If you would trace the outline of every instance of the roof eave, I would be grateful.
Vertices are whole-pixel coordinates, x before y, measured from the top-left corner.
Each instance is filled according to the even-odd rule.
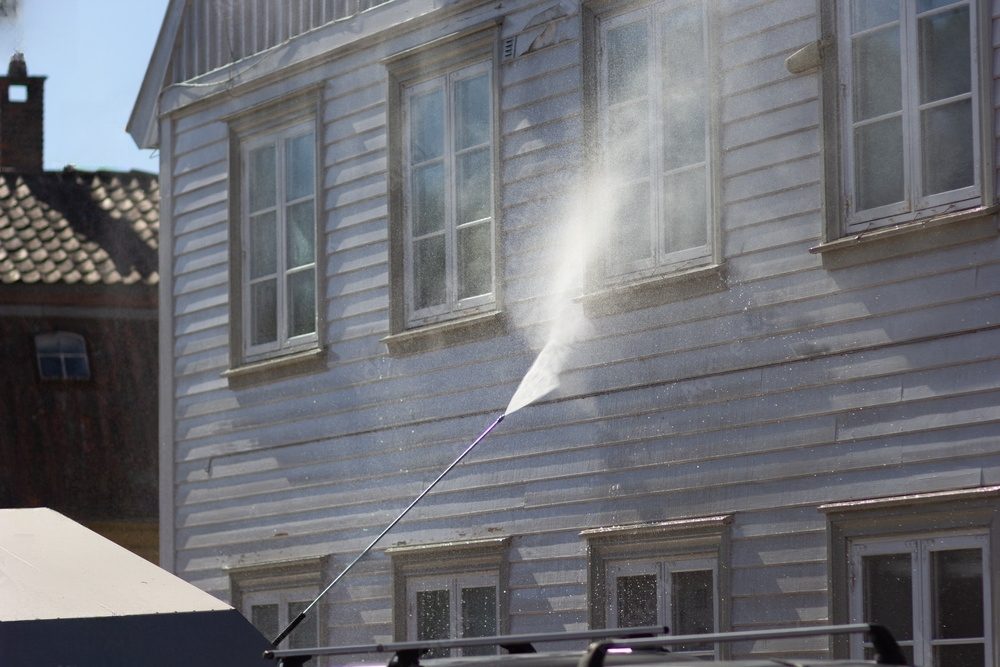
[[[169,67],[173,49],[187,4],[187,0],[169,0],[161,27],[135,103],[126,126],[126,130],[138,147],[145,149],[159,148],[159,99]]]

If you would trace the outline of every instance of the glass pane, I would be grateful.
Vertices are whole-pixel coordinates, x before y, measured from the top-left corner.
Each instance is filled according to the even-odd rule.
[[[266,604],[264,605],[253,605],[251,608],[251,622],[267,639],[271,639],[277,636],[279,629],[278,604]]]
[[[851,4],[851,20],[852,32],[856,32],[900,19],[899,0],[854,0]]]
[[[315,229],[313,213],[313,201],[309,200],[290,206],[288,209],[286,250],[287,248],[287,265],[289,269],[314,263],[316,258],[315,245]]]
[[[608,134],[605,154],[608,168],[612,175],[625,181],[648,177],[650,172],[649,159],[649,132],[648,103],[639,102],[615,107],[608,120]]]
[[[901,90],[900,38],[898,26],[857,37],[853,43],[853,105],[855,122],[894,112],[901,110]]]
[[[276,199],[276,163],[274,146],[269,145],[251,151],[249,157],[249,205],[251,213],[275,205]]]
[[[981,667],[986,666],[984,644],[969,644],[967,645],[934,646],[934,667]]]
[[[648,58],[647,47],[647,30],[645,22],[637,22],[609,29],[606,36],[607,72],[607,87],[610,103],[617,103],[646,96],[648,84],[647,77]]]
[[[657,576],[653,574],[620,576],[616,578],[617,606],[617,627],[630,627],[658,625],[658,609]]]
[[[52,353],[58,352],[66,347],[63,342],[63,337],[56,334],[40,334],[35,337],[36,350],[39,354]]]
[[[251,344],[256,345],[277,341],[277,281],[273,279],[254,284],[251,288],[251,310],[250,314],[251,326]]]
[[[441,162],[414,169],[412,177],[412,199],[413,235],[418,236],[443,229],[444,223],[444,166]]]
[[[969,8],[966,6],[918,20],[918,41],[920,76],[920,94],[921,104],[971,92],[970,38]]]
[[[664,103],[662,114],[664,125],[664,144],[663,149],[665,169],[669,170],[686,165],[704,161],[707,112],[705,96],[707,92],[705,50],[703,35],[702,5],[694,5],[682,10],[667,14],[663,34],[662,88]]]
[[[669,625],[672,634],[701,634],[714,632],[714,591],[712,570],[705,571],[677,572],[671,575],[671,621]],[[712,644],[680,645],[676,650],[712,650]]]
[[[931,194],[953,190],[973,185],[975,180],[972,117],[972,103],[970,99],[926,110],[921,115],[921,127],[923,146],[923,184],[924,194]]]
[[[254,278],[272,274],[277,270],[277,231],[276,214],[273,210],[254,217],[250,218],[250,277]]]
[[[652,257],[650,195],[648,183],[639,183],[633,186],[621,189],[619,197],[620,204],[617,213],[618,225],[612,230],[612,259],[621,271],[627,271],[634,262]]]
[[[983,637],[984,625],[983,600],[983,571],[982,552],[978,548],[931,552],[931,587],[933,602],[933,638],[938,639],[974,638]]]
[[[445,239],[442,234],[417,241],[414,245],[413,279],[414,289],[414,307],[418,310],[446,302],[445,263]]]
[[[410,114],[410,135],[411,164],[416,164],[443,155],[444,137],[444,118],[443,91],[439,89],[431,92],[411,97],[409,110]]]
[[[492,225],[487,222],[458,229],[458,298],[463,299],[492,292],[492,258],[491,237]]]
[[[919,13],[953,4],[956,4],[956,0],[917,0],[917,12]]]
[[[80,380],[89,378],[89,370],[86,357],[73,355],[69,355],[64,358],[65,377],[69,379],[76,379]]]
[[[490,100],[489,75],[483,74],[476,77],[457,81],[455,85],[455,98],[456,128],[455,132],[456,150],[491,142],[490,113]]]
[[[315,332],[316,293],[314,269],[305,270],[288,275],[288,313],[289,329],[288,336],[292,337]]]
[[[491,197],[492,183],[491,153],[489,149],[484,149],[459,156],[456,161],[457,172],[456,176],[457,216],[456,224],[460,224],[490,217],[492,213]]]
[[[706,179],[705,168],[701,167],[669,175],[664,178],[664,227],[663,231],[664,251],[668,253],[691,248],[706,246],[708,236]]]
[[[857,128],[855,132],[855,186],[857,194],[857,210],[865,210],[900,201],[904,199],[904,177],[902,123],[900,116]]]
[[[314,135],[311,133],[286,140],[286,200],[290,201],[313,194],[315,186],[314,164],[315,142]]]
[[[497,599],[495,587],[489,587],[462,588],[461,593],[462,621],[462,637],[489,637],[497,635],[496,610]],[[462,655],[488,655],[496,652],[493,646],[465,648]]]
[[[319,645],[318,630],[318,615],[313,611],[304,619],[288,637],[289,642],[288,647],[292,649],[301,648],[311,648]],[[291,622],[308,606],[309,602],[290,602],[288,605],[288,621]],[[268,636],[269,640],[274,637]]]
[[[448,590],[436,590],[432,591],[417,591],[416,596],[416,618],[417,640],[424,640],[445,639],[449,637],[450,625],[450,617],[449,594]],[[420,657],[432,658],[448,656],[448,650],[432,650],[425,653]]]
[[[62,360],[60,356],[40,356],[38,360],[39,362],[40,374],[43,379],[60,379],[64,378]]]
[[[862,568],[863,620],[868,623],[880,624],[886,626],[898,641],[908,641],[913,639],[913,609],[911,555],[907,553],[862,557]]]

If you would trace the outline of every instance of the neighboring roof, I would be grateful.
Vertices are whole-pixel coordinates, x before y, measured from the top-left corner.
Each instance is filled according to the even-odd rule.
[[[0,284],[82,284],[125,285],[158,283],[159,186],[155,175],[144,172],[83,172],[68,168],[61,172],[19,173],[0,173]]]

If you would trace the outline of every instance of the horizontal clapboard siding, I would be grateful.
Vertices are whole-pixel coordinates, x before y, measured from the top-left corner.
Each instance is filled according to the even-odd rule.
[[[261,85],[238,88],[174,112],[171,121],[172,345],[173,407],[173,516],[176,571],[224,600],[230,596],[228,568],[327,555],[330,580],[504,409],[551,323],[550,278],[576,227],[568,215],[586,172],[581,13],[575,3],[522,0],[514,2],[463,2],[367,41]],[[829,621],[827,534],[819,504],[865,497],[939,491],[1000,483],[1000,262],[996,235],[977,240],[942,240],[938,248],[836,266],[808,250],[822,239],[824,157],[819,73],[789,74],[784,58],[820,36],[816,3],[797,0],[742,0],[717,4],[719,225],[726,288],[666,303],[592,317],[556,392],[506,419],[470,458],[454,470],[318,608],[330,643],[388,641],[393,636],[391,563],[383,547],[509,536],[507,602],[512,633],[586,628],[589,623],[586,529],[730,513],[730,626],[735,630]],[[382,340],[389,332],[388,81],[383,58],[500,17],[502,38],[517,38],[518,56],[499,65],[499,212],[503,299],[509,334],[406,356],[390,356]],[[231,386],[224,376],[230,361],[229,115],[318,83],[321,191],[318,197],[325,299],[321,306],[329,351],[326,371],[242,387]],[[209,21],[180,41],[188,79],[222,56],[208,44],[222,24]],[[735,653],[827,653],[826,640],[740,643]],[[347,9],[358,3],[301,2],[300,29],[336,3],[344,31],[366,29]],[[326,33],[283,29],[278,35],[308,46]],[[555,36],[532,52],[524,49],[547,25]]]

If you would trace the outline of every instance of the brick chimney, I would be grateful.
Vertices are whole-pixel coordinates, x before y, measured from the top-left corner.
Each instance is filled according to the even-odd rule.
[[[7,76],[0,76],[0,171],[13,172],[41,172],[43,168],[43,146],[44,76],[28,76],[26,63],[22,53],[15,51],[10,61]]]

